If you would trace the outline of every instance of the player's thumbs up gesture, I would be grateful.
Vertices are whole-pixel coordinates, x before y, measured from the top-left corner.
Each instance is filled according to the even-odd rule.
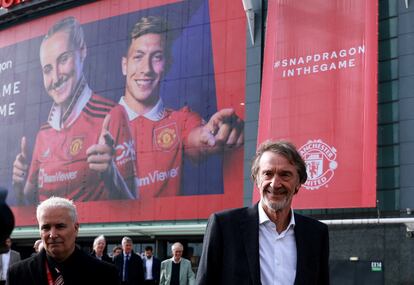
[[[28,162],[28,153],[27,155],[28,150],[27,149],[26,138],[23,136],[21,139],[20,152],[16,157],[16,158],[13,164],[13,184],[16,186],[21,186],[23,187],[26,180],[29,165]]]
[[[90,169],[95,170],[102,173],[103,172],[110,171],[112,166],[112,159],[114,152],[114,140],[112,136],[109,131],[110,115],[106,115],[106,116],[102,125],[102,129],[99,137],[98,144],[95,144],[89,147],[86,152],[87,157],[87,161]]]

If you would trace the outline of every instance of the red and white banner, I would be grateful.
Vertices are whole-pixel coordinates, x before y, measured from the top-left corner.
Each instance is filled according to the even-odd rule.
[[[307,164],[308,179],[294,199],[293,207],[299,209],[367,207],[375,207],[376,197],[377,80],[377,1],[343,0],[269,0],[261,104],[259,124],[258,144],[267,139],[288,139],[296,145]],[[259,200],[259,191],[254,191],[253,201]]]
[[[207,155],[188,143],[190,135],[222,109],[232,108],[240,119],[244,120],[246,61],[246,20],[242,2],[238,0],[154,0],[148,1],[126,0],[101,0],[62,10],[11,26],[0,31],[0,117],[0,162],[0,186],[9,189],[7,198],[16,218],[16,226],[36,225],[35,210],[38,202],[52,195],[73,199],[76,204],[81,223],[143,222],[207,219],[212,212],[242,206],[243,202],[243,163],[244,151],[242,147],[216,152],[212,151]],[[129,41],[132,31],[143,22],[151,22],[155,27],[154,19],[168,23],[165,33],[169,41],[160,41],[161,51],[150,56],[164,62],[157,80],[133,80],[147,83],[133,83],[145,89],[149,81],[157,82],[156,92],[147,92],[162,98],[162,105],[158,104],[136,125],[121,116],[110,116],[113,126],[112,135],[131,129],[130,140],[126,134],[115,146],[116,151],[114,161],[123,181],[136,182],[127,185],[133,197],[115,197],[100,195],[107,192],[116,193],[122,183],[105,184],[105,188],[94,187],[105,181],[102,174],[88,167],[87,152],[90,146],[99,142],[98,136],[103,127],[103,112],[120,101],[128,89],[126,73],[123,69],[130,46],[137,36]],[[85,107],[75,107],[68,118],[75,123],[69,127],[56,128],[50,124],[49,116],[59,103],[48,91],[41,58],[50,57],[51,52],[41,53],[43,40],[48,31],[56,32],[56,26],[65,31],[81,25],[79,38],[83,37],[84,47],[73,51],[67,36],[50,41],[61,48],[49,62],[70,62],[55,86],[69,86],[67,74],[83,74],[85,94],[93,91],[95,98],[84,100]],[[13,174],[14,163],[18,156],[20,164],[31,165],[30,181],[17,181]],[[24,186],[31,195],[23,202],[19,198]],[[65,94],[73,99],[76,93],[71,91]],[[155,74],[152,67],[146,73]],[[22,180],[29,175],[22,172]],[[54,87],[64,91],[66,87]]]

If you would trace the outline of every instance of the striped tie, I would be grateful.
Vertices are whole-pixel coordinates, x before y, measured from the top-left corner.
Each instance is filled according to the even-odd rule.
[[[56,279],[54,283],[54,285],[64,285],[64,280],[62,275],[58,269],[56,267],[57,274],[58,272],[58,277]]]

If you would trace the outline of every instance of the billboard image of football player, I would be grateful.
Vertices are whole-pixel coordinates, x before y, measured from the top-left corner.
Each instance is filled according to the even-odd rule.
[[[84,76],[83,65],[87,52],[87,48],[82,27],[74,17],[69,17],[56,22],[48,31],[40,44],[40,59],[44,86],[48,94],[53,100],[47,122],[41,126],[37,134],[31,161],[26,139],[22,136],[20,151],[13,164],[13,186],[19,204],[35,204],[52,196],[58,196],[81,202],[114,199],[135,199],[135,155],[127,118],[123,107],[94,93],[89,86]]]
[[[199,114],[190,110],[187,106],[177,110],[165,106],[160,94],[160,85],[172,62],[171,48],[174,37],[169,35],[168,24],[161,16],[147,16],[139,19],[134,25],[129,35],[128,49],[122,59],[122,72],[126,79],[125,91],[119,102],[127,111],[132,134],[135,140],[137,179],[140,198],[172,196],[179,195],[183,173],[183,160],[185,156],[195,163],[201,161],[210,155],[223,152],[224,150],[235,149],[243,144],[244,133],[243,128],[244,123],[236,114],[233,108],[228,108],[219,110],[211,116],[208,122],[204,122]]]

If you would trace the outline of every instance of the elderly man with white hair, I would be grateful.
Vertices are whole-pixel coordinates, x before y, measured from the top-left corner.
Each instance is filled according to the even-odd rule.
[[[38,205],[36,213],[40,235],[44,248],[41,252],[22,261],[11,266],[8,272],[8,285],[47,285],[51,284],[58,285],[64,284],[68,285],[72,284],[83,285],[95,284],[106,285],[118,284],[117,270],[115,266],[106,262],[102,262],[84,252],[76,246],[75,242],[79,231],[79,225],[76,207],[73,201],[63,198],[53,196]]]
[[[181,243],[177,242],[172,245],[171,249],[173,254],[172,258],[165,260],[161,263],[161,268],[160,285],[195,285],[195,275],[192,269],[191,262],[188,260],[182,257],[184,247]]]

